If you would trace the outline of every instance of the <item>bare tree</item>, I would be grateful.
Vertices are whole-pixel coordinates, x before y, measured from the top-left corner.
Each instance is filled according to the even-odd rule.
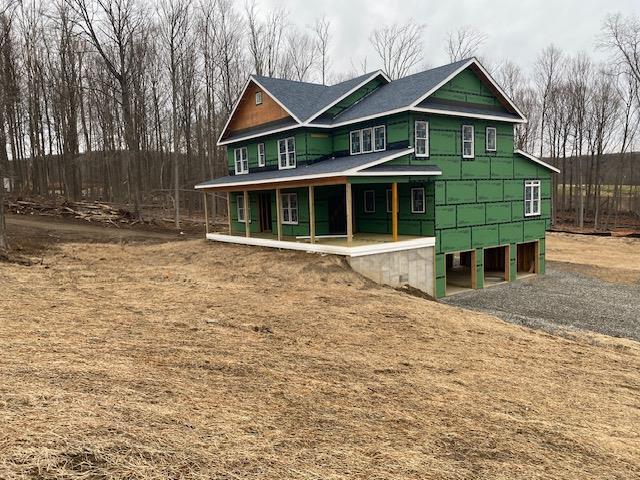
[[[10,33],[10,21],[7,14],[8,6],[0,11],[0,258],[7,255],[9,247],[7,236],[4,208],[5,180],[5,172],[8,166],[7,142],[5,131],[5,121],[4,114],[5,96],[7,89],[3,81],[5,77],[2,73],[4,69],[5,50]]]
[[[465,26],[453,31],[448,32],[446,47],[450,62],[455,62],[475,56],[477,56],[479,51],[485,43],[488,37],[486,34],[477,30],[470,26]]]
[[[379,57],[387,74],[394,80],[408,75],[413,67],[420,63],[423,59],[424,46],[422,38],[425,26],[411,21],[405,24],[395,24],[374,30],[370,38],[371,43]]]
[[[317,63],[320,73],[322,85],[326,85],[328,66],[329,68],[329,60],[328,55],[330,40],[330,21],[324,16],[317,20],[314,27],[315,41],[315,49],[319,57],[319,61]]]
[[[314,64],[314,47],[313,40],[306,32],[292,31],[287,38],[287,53],[285,61],[281,67],[282,70],[280,74],[281,78],[293,79],[299,81],[307,81]]]
[[[640,17],[632,15],[626,18],[619,14],[607,16],[603,26],[603,34],[600,40],[600,46],[609,50],[613,53],[616,64],[617,70],[626,72],[634,78],[636,83],[640,84]],[[640,93],[637,89],[634,93],[637,102],[640,104]]]
[[[540,139],[540,155],[542,158],[544,151],[544,139],[545,123],[548,115],[547,108],[551,91],[555,86],[561,74],[562,64],[562,53],[557,47],[551,45],[544,49],[536,61],[535,66],[535,77],[537,86],[541,100],[541,116]]]

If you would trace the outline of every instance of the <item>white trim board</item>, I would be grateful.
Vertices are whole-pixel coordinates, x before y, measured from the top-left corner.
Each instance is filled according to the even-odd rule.
[[[416,239],[380,243],[351,247],[346,247],[331,245],[314,244],[290,241],[279,241],[277,240],[226,234],[211,233],[206,235],[207,240],[227,243],[302,251],[313,253],[321,253],[353,257],[357,257],[385,253],[417,249],[435,246],[435,237],[424,237]]]
[[[518,149],[513,152],[519,154],[532,161],[556,173],[561,173],[560,169],[557,168],[543,161],[538,158],[519,149]]]

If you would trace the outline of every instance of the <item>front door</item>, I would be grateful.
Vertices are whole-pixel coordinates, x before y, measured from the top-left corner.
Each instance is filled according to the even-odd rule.
[[[328,205],[329,213],[329,233],[333,235],[342,235],[346,234],[346,200],[345,195],[336,194],[329,197]]]
[[[272,232],[271,197],[270,192],[260,192],[258,197],[259,203],[260,232]]]

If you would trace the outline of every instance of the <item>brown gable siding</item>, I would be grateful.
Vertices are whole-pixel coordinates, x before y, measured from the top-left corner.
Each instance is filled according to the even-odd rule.
[[[264,91],[252,81],[247,88],[239,103],[234,115],[230,122],[227,130],[227,134],[254,127],[291,117],[268,93]],[[255,93],[262,90],[262,104],[258,105],[255,104]]]

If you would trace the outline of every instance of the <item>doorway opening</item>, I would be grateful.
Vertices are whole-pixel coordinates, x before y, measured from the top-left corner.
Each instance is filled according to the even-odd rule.
[[[538,273],[539,271],[539,241],[530,242],[517,245],[517,276],[520,278]]]
[[[450,295],[475,288],[475,250],[470,251],[450,253],[446,254],[446,288],[445,295]]]
[[[260,221],[260,232],[272,232],[272,221],[271,198],[271,192],[260,192],[258,196],[259,219]]]
[[[500,247],[485,248],[484,253],[484,283],[485,287],[495,285],[509,281],[509,269],[510,265],[509,246],[502,246]]]
[[[340,195],[332,195],[328,197],[329,231],[329,235],[346,235],[347,231],[346,212],[346,199],[344,192]]]

